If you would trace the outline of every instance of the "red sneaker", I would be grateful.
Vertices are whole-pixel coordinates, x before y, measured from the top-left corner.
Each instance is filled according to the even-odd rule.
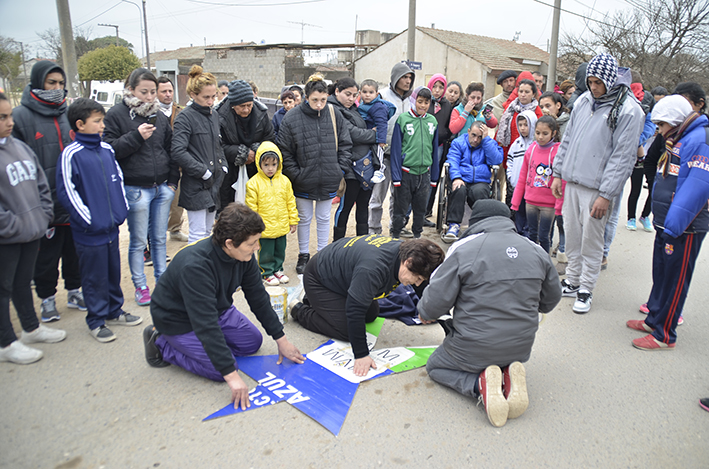
[[[479,375],[479,391],[480,395],[479,399],[483,402],[489,420],[492,425],[496,427],[501,427],[506,423],[509,411],[509,406],[502,392],[502,373],[499,367],[495,365],[490,365]]]
[[[645,324],[644,320],[630,320],[626,322],[626,326],[629,328],[643,332],[647,332],[649,333],[653,332],[653,329],[651,328],[646,324]]]
[[[512,362],[509,366],[502,369],[503,373],[503,392],[504,396],[507,400],[509,408],[508,419],[513,419],[522,415],[527,409],[529,402],[526,384],[526,374],[524,366],[519,362]]]
[[[651,334],[646,336],[632,341],[633,346],[641,350],[649,351],[664,350],[674,350],[676,344],[668,344],[661,342],[657,340]]]
[[[644,314],[649,314],[649,310],[646,302],[639,307],[639,311]]]

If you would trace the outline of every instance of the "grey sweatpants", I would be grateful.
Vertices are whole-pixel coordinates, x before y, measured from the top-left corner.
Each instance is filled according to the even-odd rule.
[[[443,346],[439,346],[432,354],[427,361],[426,369],[430,378],[438,383],[451,388],[464,395],[475,398],[477,396],[476,391],[476,386],[479,374],[461,370],[459,365],[445,350]]]
[[[571,183],[567,183],[564,194],[562,212],[566,237],[566,252],[568,259],[566,273],[568,282],[590,292],[594,290],[600,272],[603,253],[605,228],[613,208],[614,201],[611,202],[604,217],[600,219],[590,217],[591,208],[599,195],[598,190]]]
[[[388,156],[383,160],[386,166],[384,171],[385,179],[383,182],[375,184],[373,188],[369,203],[369,210],[368,225],[370,234],[382,234],[382,225],[383,205],[386,198],[390,193],[391,180],[390,161]],[[393,193],[390,199],[389,209],[390,221],[390,228],[393,217]]]

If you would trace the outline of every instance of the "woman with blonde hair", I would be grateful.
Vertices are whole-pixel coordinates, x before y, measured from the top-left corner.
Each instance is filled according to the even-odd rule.
[[[178,205],[187,211],[189,226],[189,244],[209,236],[219,204],[219,190],[223,179],[228,170],[220,141],[219,115],[212,109],[217,92],[217,80],[211,73],[205,72],[197,64],[190,69],[186,90],[192,100],[192,104],[184,109],[175,119],[172,146],[172,155],[182,169],[182,184]]]

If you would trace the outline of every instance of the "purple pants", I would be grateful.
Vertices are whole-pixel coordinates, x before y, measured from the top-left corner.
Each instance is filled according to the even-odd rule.
[[[208,356],[201,342],[197,337],[194,331],[185,334],[170,336],[162,334],[156,339],[156,345],[162,354],[163,360],[180,367],[188,371],[215,381],[224,381],[223,377],[220,372],[216,370]],[[263,340],[262,335],[255,325],[232,305],[219,317],[219,324],[222,330],[226,344],[235,357],[250,355],[259,350]],[[236,359],[234,365],[238,369]]]

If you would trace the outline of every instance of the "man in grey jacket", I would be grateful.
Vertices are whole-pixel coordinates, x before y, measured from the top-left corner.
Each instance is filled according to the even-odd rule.
[[[390,77],[391,81],[387,88],[381,90],[380,94],[383,99],[395,105],[397,111],[388,121],[387,136],[386,140],[387,146],[391,145],[392,133],[398,116],[410,109],[409,97],[412,92],[415,74],[405,63],[397,63],[392,69]],[[388,149],[385,155],[385,174],[386,178],[383,182],[376,184],[372,190],[369,206],[369,214],[368,225],[370,234],[382,234],[381,220],[383,211],[383,204],[390,187],[390,169]],[[403,229],[400,237],[414,237],[410,230]],[[393,219],[393,203],[390,197],[390,219]]]
[[[603,252],[605,226],[612,211],[611,201],[615,200],[632,172],[636,159],[638,141],[644,125],[645,116],[641,107],[629,89],[629,80],[619,79],[620,75],[629,79],[629,74],[619,74],[617,61],[612,55],[603,53],[595,57],[589,62],[586,72],[587,91],[577,99],[553,165],[554,180],[551,189],[557,198],[565,197],[562,212],[566,237],[566,253],[568,258],[567,277],[562,283],[562,296],[577,297],[572,309],[575,313],[584,314],[590,310],[593,292],[600,272]],[[562,178],[566,183],[565,193],[562,193]]]
[[[446,314],[452,309],[452,318],[442,323],[447,335],[443,343],[430,357],[427,364],[427,371],[432,379],[465,395],[482,399],[490,422],[497,427],[504,425],[508,419],[520,416],[528,406],[525,371],[521,363],[529,359],[539,321],[539,313],[549,313],[561,300],[561,290],[557,273],[549,256],[542,248],[517,234],[506,204],[495,200],[479,200],[474,204],[469,222],[470,226],[463,238],[450,247],[445,260],[431,276],[430,282],[417,306],[421,322],[429,322]]]

